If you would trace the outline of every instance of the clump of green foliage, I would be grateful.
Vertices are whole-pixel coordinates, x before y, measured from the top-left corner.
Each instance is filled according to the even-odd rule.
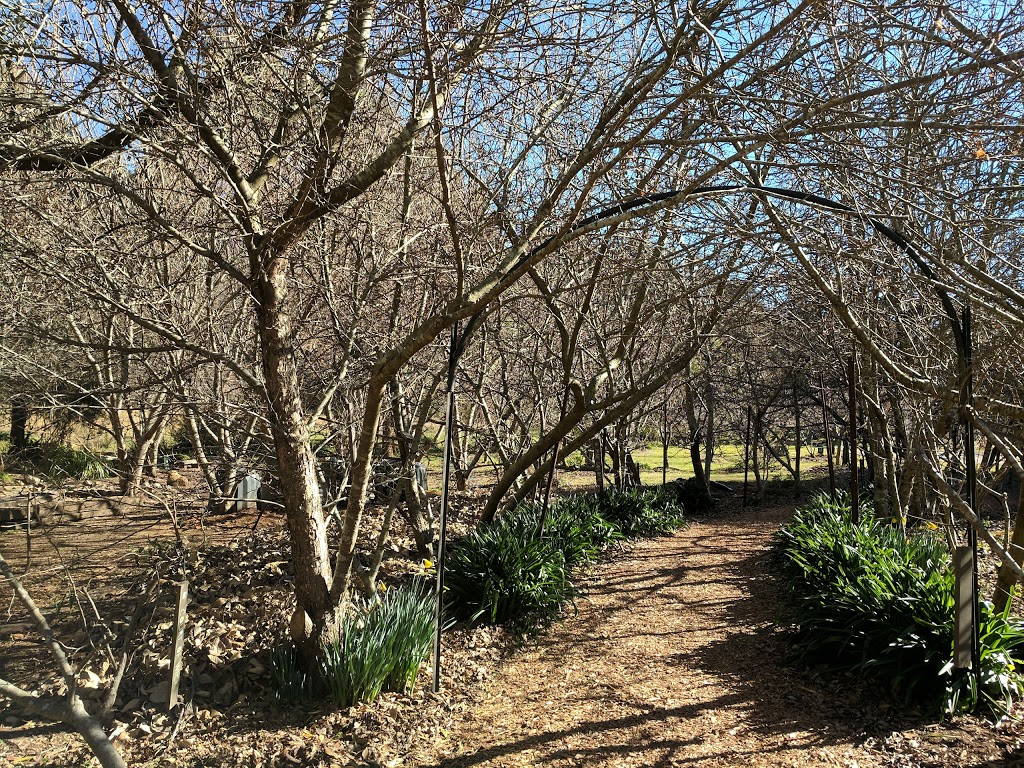
[[[570,567],[589,564],[595,561],[606,548],[625,539],[621,530],[605,516],[601,497],[591,494],[576,494],[562,498],[551,508],[543,529],[543,535],[556,541]],[[534,508],[534,513],[539,525],[540,509]]]
[[[1001,716],[1024,691],[1024,682],[1016,663],[1024,647],[1024,625],[994,613],[990,604],[982,603],[981,628],[983,649],[980,676],[966,675],[952,667],[953,616],[953,578],[945,542],[927,530],[908,535],[862,508],[860,524],[851,523],[849,497],[833,501],[822,495],[800,510],[777,535],[789,597],[788,621],[795,628],[794,647],[799,657],[888,682],[894,694],[910,700],[939,702],[946,713],[983,706]]]
[[[670,534],[684,523],[684,509],[671,489],[659,486],[652,488],[637,488],[619,491],[613,490],[606,493],[601,499],[601,511],[604,517],[615,526],[626,539],[650,538]]]
[[[293,646],[286,644],[273,651],[271,671],[278,700],[309,703],[317,692],[326,692],[337,707],[347,708],[361,702],[371,702],[383,691],[409,692],[413,688],[420,666],[429,654],[434,635],[434,598],[425,584],[395,588],[347,613],[342,620],[337,638],[322,647],[316,674],[310,675]]]
[[[276,698],[281,702],[308,703],[312,701],[314,694],[315,677],[309,674],[303,664],[296,648],[290,643],[285,643],[274,649],[271,654],[271,672]]]
[[[372,702],[381,691],[409,692],[412,688],[420,666],[429,653],[433,637],[434,600],[426,587],[414,586],[390,590],[382,596],[345,615],[337,638],[323,648],[321,660],[321,676],[334,703],[340,707],[348,707],[360,702]]]
[[[458,618],[495,624],[505,624],[519,631],[556,618],[562,605],[574,597],[575,592],[562,542],[556,536],[544,537],[540,535],[538,515],[530,508],[506,514],[492,523],[479,525],[451,551],[446,568],[447,602],[450,612]]]
[[[29,455],[33,464],[42,473],[55,480],[70,478],[85,480],[98,480],[109,476],[109,468],[93,454],[87,450],[77,449],[62,443],[45,442],[34,445]]]
[[[109,476],[110,472],[107,466],[93,453],[87,450],[74,448],[62,442],[31,440],[23,451],[15,455],[11,454],[11,445],[9,437],[6,433],[0,433],[0,470],[8,470],[14,466],[21,470],[26,470],[45,475],[53,480],[58,481],[70,478],[85,480],[98,480]]]
[[[587,463],[586,457],[582,451],[577,451],[568,455],[563,458],[563,464],[567,470],[580,470],[586,467]]]
[[[668,534],[683,524],[682,510],[671,495],[658,490],[637,489],[600,495],[574,495],[563,498],[553,505],[543,523],[539,505],[523,505],[490,523],[480,525],[453,548],[446,569],[446,600],[449,612],[457,618],[509,626],[521,632],[556,619],[564,606],[576,596],[571,569],[594,562],[606,548],[619,541]]]

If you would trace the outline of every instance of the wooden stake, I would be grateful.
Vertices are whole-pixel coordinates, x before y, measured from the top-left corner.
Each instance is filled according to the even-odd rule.
[[[954,549],[953,558],[955,580],[954,585],[954,666],[961,669],[972,669],[973,645],[973,624],[974,602],[973,586],[974,562],[971,546],[961,546]]]
[[[747,507],[748,491],[749,461],[749,452],[751,432],[752,411],[752,407],[748,404],[747,413],[745,444],[744,475],[743,496],[743,507]]]
[[[179,583],[178,599],[175,613],[173,633],[173,648],[171,662],[171,676],[168,700],[168,709],[171,710],[176,706],[178,695],[183,657],[184,639],[184,631],[187,618],[187,607],[189,596],[189,583],[187,579]]]
[[[26,560],[25,571],[27,574],[31,567],[32,543],[32,537],[31,533],[32,523],[33,499],[33,493],[30,491],[28,495],[26,514]]]

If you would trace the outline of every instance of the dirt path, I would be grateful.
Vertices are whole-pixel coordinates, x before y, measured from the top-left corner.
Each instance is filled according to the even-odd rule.
[[[770,626],[776,611],[777,589],[766,576],[772,566],[766,555],[771,536],[790,509],[772,509],[731,515],[692,524],[672,537],[641,543],[629,555],[595,569],[585,581],[588,598],[579,603],[579,616],[553,628],[528,649],[515,655],[486,685],[478,703],[451,732],[447,743],[420,764],[443,766],[784,766],[876,766],[881,756],[856,746],[862,705],[854,693],[834,691],[803,678],[782,663],[783,641]]]

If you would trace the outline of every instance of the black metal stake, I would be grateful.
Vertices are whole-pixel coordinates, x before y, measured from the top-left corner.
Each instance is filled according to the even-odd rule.
[[[443,617],[444,577],[447,536],[447,523],[449,506],[450,468],[452,453],[452,435],[454,427],[455,409],[455,395],[454,388],[458,362],[458,323],[452,326],[450,346],[447,383],[447,402],[443,456],[442,491],[439,521],[439,540],[436,563],[436,593],[432,691],[439,692],[440,684],[441,646]]]
[[[857,450],[858,433],[857,414],[857,391],[856,368],[856,354],[849,356],[848,366],[849,388],[849,427],[850,461],[851,520],[855,526],[860,523],[859,498],[859,472]]]
[[[802,447],[801,440],[801,417],[799,397],[795,376],[792,384],[793,390],[793,397],[795,416],[795,468],[794,491],[794,497],[799,499],[800,491],[800,477],[801,451]]]
[[[830,492],[830,496],[833,502],[835,501],[836,493],[835,472],[832,451],[831,428],[825,395],[824,380],[823,372],[819,372],[819,381],[820,393],[823,417],[823,427],[825,434],[826,449],[829,474]]]
[[[662,486],[667,485],[667,475],[669,451],[668,411],[668,403],[666,398],[663,407],[662,442],[663,452],[663,457]]]

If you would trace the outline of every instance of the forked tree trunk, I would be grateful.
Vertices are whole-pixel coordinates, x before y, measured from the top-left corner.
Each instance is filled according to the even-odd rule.
[[[280,486],[289,530],[297,606],[291,622],[292,639],[308,661],[316,655],[320,638],[328,627],[333,627],[335,617],[330,596],[332,579],[330,558],[315,458],[310,445],[310,436],[303,407],[294,353],[294,341],[287,299],[287,260],[273,257],[260,277],[258,317],[263,369],[269,403],[271,429],[274,440]]]
[[[1010,557],[1019,565],[1024,564],[1024,481],[1022,481],[1018,497],[1018,503],[1009,550]],[[993,599],[996,612],[1002,612],[1012,597],[1017,580],[1017,576],[1011,568],[1004,563],[1000,563],[997,573],[997,583]]]
[[[609,452],[611,459],[611,468],[613,483],[616,490],[622,490],[623,486],[622,479],[622,471],[618,437],[619,433],[618,425],[616,425],[614,437],[610,438],[609,443]]]
[[[330,589],[330,598],[334,606],[340,609],[346,599],[353,576],[353,563],[358,535],[362,520],[371,472],[371,460],[383,409],[385,389],[391,377],[385,372],[376,369],[368,384],[365,405],[359,433],[356,442],[358,449],[354,456],[350,479],[349,499],[344,515],[337,555],[337,561],[333,584]]]
[[[146,457],[149,452],[149,441],[144,441],[119,452],[119,465],[118,469],[119,481],[119,492],[125,496],[133,496],[138,494],[141,488]]]
[[[690,436],[689,450],[694,477],[698,480],[703,487],[707,488],[707,478],[705,474],[702,451],[701,427],[697,417],[690,386],[688,382],[684,385],[685,410]]]

